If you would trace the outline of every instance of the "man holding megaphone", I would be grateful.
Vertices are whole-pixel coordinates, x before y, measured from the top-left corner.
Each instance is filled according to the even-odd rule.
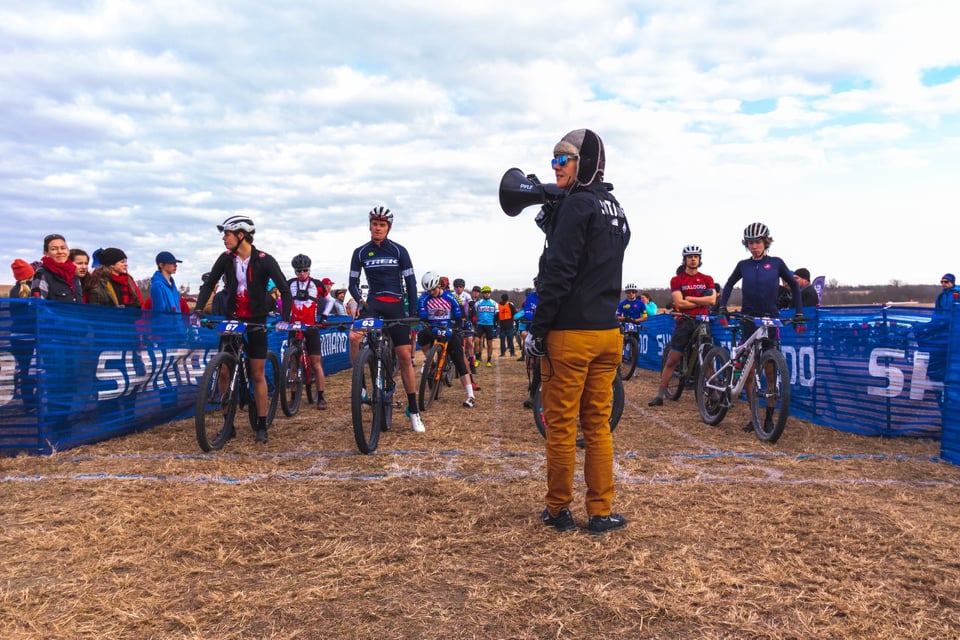
[[[598,535],[627,526],[626,518],[611,511],[614,492],[612,435],[609,427],[614,379],[622,352],[622,339],[615,313],[620,300],[623,256],[631,234],[624,212],[611,193],[613,186],[604,182],[605,152],[601,138],[588,128],[569,132],[554,148],[552,163],[557,185],[541,185],[534,177],[526,178],[518,169],[508,171],[501,183],[500,202],[507,215],[517,215],[524,207],[539,203],[544,205],[536,221],[547,236],[539,265],[538,304],[524,344],[527,354],[541,357],[542,397],[546,437],[547,480],[546,507],[541,516],[543,523],[561,532],[577,529],[568,505],[572,504],[578,415],[586,449],[584,471],[586,486],[587,533]]]

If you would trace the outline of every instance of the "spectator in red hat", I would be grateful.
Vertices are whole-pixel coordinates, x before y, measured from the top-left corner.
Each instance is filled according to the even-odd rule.
[[[82,286],[76,273],[76,266],[69,259],[69,250],[65,238],[59,234],[50,234],[44,238],[43,247],[44,254],[41,260],[41,266],[35,270],[31,288],[31,295],[35,297],[41,297],[45,299],[72,302],[83,302],[83,295]]]
[[[9,295],[10,298],[25,298],[30,297],[31,284],[34,274],[34,270],[32,266],[23,259],[17,258],[11,265],[12,272],[16,282],[10,290]]]

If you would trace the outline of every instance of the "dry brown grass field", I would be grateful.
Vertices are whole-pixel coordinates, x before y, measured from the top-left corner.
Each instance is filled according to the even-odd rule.
[[[507,357],[482,370],[477,408],[461,408],[462,392],[457,385],[426,413],[427,434],[414,434],[401,414],[374,456],[357,453],[350,424],[347,372],[328,377],[329,411],[305,407],[294,419],[279,415],[266,445],[257,446],[247,427],[219,453],[201,454],[190,421],[168,424],[143,433],[42,457],[0,458],[0,638],[27,638],[776,638],[954,638],[960,636],[960,468],[938,460],[938,441],[862,437],[792,420],[777,446],[766,446],[739,428],[748,420],[746,406],[737,406],[718,428],[700,423],[691,392],[659,409],[647,408],[657,375],[645,370],[626,383],[627,405],[615,437],[617,488],[615,508],[631,519],[628,529],[597,538],[581,533],[559,534],[540,525],[545,476],[542,440],[522,403],[526,381],[523,364]],[[585,526],[581,477],[573,515]]]

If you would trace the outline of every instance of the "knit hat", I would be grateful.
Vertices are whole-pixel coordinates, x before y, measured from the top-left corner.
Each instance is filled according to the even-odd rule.
[[[806,268],[799,268],[794,271],[794,276],[810,281],[810,271]]]
[[[952,283],[950,284],[955,284],[956,280],[954,274],[950,273],[947,273],[942,276],[941,280],[948,280]]]
[[[34,274],[34,268],[23,259],[16,258],[11,265],[13,275],[16,281],[21,281],[30,280]]]
[[[577,182],[583,185],[590,185],[599,173],[603,173],[605,169],[605,153],[602,141],[597,134],[588,129],[580,129],[568,132],[554,148],[554,154],[575,154],[579,155],[578,165]]]
[[[112,247],[108,247],[99,252],[99,262],[104,266],[111,266],[127,258],[126,254],[121,249]]]

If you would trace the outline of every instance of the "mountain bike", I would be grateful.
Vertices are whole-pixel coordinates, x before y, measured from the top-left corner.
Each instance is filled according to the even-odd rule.
[[[452,387],[454,376],[454,361],[448,357],[448,342],[454,330],[449,328],[432,327],[432,332],[435,338],[435,343],[427,351],[422,369],[419,387],[418,404],[420,411],[428,410],[433,401],[440,398],[442,387]]]
[[[790,374],[784,355],[774,346],[779,328],[785,323],[778,318],[756,317],[734,312],[730,318],[755,322],[758,327],[743,344],[736,346],[729,352],[723,346],[715,346],[708,351],[700,368],[696,388],[697,405],[702,420],[709,425],[717,425],[722,421],[733,402],[748,385],[752,385],[750,396],[751,423],[758,439],[773,444],[780,438],[788,421],[790,401]],[[733,341],[737,342],[738,326],[732,326]],[[806,318],[796,318],[787,322],[803,323]],[[748,370],[749,376],[740,375]]]
[[[618,372],[615,376],[612,387],[613,393],[611,413],[609,420],[611,434],[616,429],[623,412],[625,401],[625,396],[623,382]],[[547,423],[544,415],[542,399],[542,385],[538,384],[534,393],[532,406],[535,424],[542,437],[546,438]],[[576,442],[579,448],[584,448],[583,435],[578,435]],[[576,431],[580,434],[579,418]]]
[[[351,406],[354,434],[358,449],[368,455],[376,450],[381,432],[390,430],[394,403],[396,361],[393,342],[387,329],[398,324],[413,326],[420,323],[420,318],[389,319],[373,318],[361,318],[353,322],[352,329],[365,334],[353,368],[351,391]]]
[[[675,368],[672,376],[668,382],[666,397],[677,402],[686,386],[695,387],[698,373],[706,355],[714,345],[709,323],[710,319],[708,315],[701,315],[693,316],[673,311],[669,313],[675,317],[679,317],[684,321],[692,321],[698,323],[690,340],[682,354],[681,360]],[[663,350],[661,372],[665,366],[670,352],[669,345]]]
[[[317,326],[304,326],[298,322],[290,324],[290,331],[294,334],[289,338],[287,347],[282,361],[280,378],[281,384],[280,402],[283,413],[287,416],[292,416],[297,414],[300,408],[302,399],[302,392],[305,388],[308,405],[314,403],[315,386],[315,373],[306,348],[306,331],[319,331]]]
[[[639,324],[628,321],[622,321],[620,327],[624,336],[621,362],[618,367],[618,371],[622,380],[628,380],[633,376],[638,364],[639,352]]]
[[[266,327],[266,325],[249,323],[236,320],[213,321],[204,319],[200,325],[215,329],[225,337],[221,349],[207,363],[199,386],[195,409],[195,424],[197,440],[201,449],[206,452],[221,449],[228,440],[235,436],[234,421],[238,410],[246,410],[251,428],[256,429],[258,413],[256,408],[253,382],[249,373],[249,361],[244,348],[244,334],[249,327]],[[268,396],[266,419],[268,427],[273,423],[277,408],[280,370],[276,354],[268,350],[265,367]]]

